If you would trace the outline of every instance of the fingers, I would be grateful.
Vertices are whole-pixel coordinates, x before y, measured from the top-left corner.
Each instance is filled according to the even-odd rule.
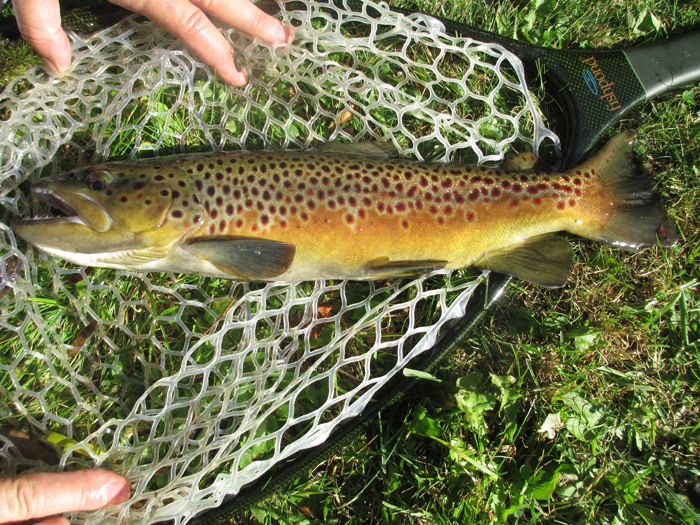
[[[233,28],[259,38],[268,43],[288,43],[291,38],[291,31],[276,19],[264,13],[247,0],[194,0],[194,3],[189,0],[110,0],[123,7],[138,12],[151,19],[158,25],[177,36],[203,61],[213,67],[218,75],[225,81],[234,85],[244,85],[247,81],[247,74],[242,70],[238,70],[235,65],[231,46],[207,15],[215,17]]]
[[[93,510],[126,501],[130,494],[130,486],[127,479],[109,470],[97,469],[88,469],[74,472],[50,473],[35,473],[0,479],[0,524],[22,521],[74,511],[85,510]],[[59,518],[52,518],[46,523],[66,523]]]
[[[61,27],[60,10],[58,0],[13,0],[16,17],[19,29],[24,38],[46,62],[48,68],[55,73],[64,72],[70,65],[71,49],[68,37]]]
[[[203,11],[216,18],[228,26],[251,36],[256,37],[269,44],[277,44],[290,43],[292,35],[291,29],[283,24],[277,19],[267,14],[254,5],[248,0],[193,0],[193,3]]]

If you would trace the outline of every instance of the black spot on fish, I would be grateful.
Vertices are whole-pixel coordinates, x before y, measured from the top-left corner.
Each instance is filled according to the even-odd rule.
[[[179,219],[183,217],[183,215],[182,211],[178,210],[174,210],[171,214],[173,218]]]

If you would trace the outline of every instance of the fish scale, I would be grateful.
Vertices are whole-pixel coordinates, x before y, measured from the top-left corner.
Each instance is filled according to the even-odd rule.
[[[304,224],[333,219],[352,232],[376,216],[393,217],[397,228],[410,230],[419,217],[421,229],[431,224],[436,227],[451,222],[461,222],[467,227],[489,213],[489,209],[507,204],[510,208],[526,209],[527,205],[549,207],[560,212],[575,206],[585,190],[590,191],[591,172],[580,172],[575,176],[550,174],[537,171],[526,173],[477,167],[456,168],[438,164],[420,164],[403,161],[358,161],[354,159],[338,159],[323,153],[309,154],[303,159],[296,153],[283,152],[275,154],[225,154],[203,161],[195,161],[185,171],[192,177],[203,202],[208,234],[242,235],[289,229]],[[171,214],[173,219],[181,217],[188,207],[188,200],[176,200]],[[425,224],[423,214],[433,219]]]
[[[63,211],[68,217],[16,220],[12,226],[22,236],[40,249],[78,263],[150,271],[172,271],[248,280],[301,280],[327,278],[373,279],[414,275],[435,270],[473,266],[502,272],[546,286],[563,286],[571,264],[571,249],[567,240],[552,233],[563,231],[630,249],[656,243],[671,245],[678,236],[663,209],[650,201],[649,177],[638,173],[633,161],[630,137],[621,134],[583,165],[561,173],[415,162],[387,156],[385,145],[337,145],[310,151],[220,153],[137,162],[104,164],[36,184],[33,193]]]

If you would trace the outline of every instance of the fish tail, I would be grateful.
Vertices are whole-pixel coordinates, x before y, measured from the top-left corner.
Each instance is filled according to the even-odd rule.
[[[665,246],[672,246],[678,239],[677,230],[664,209],[652,201],[653,180],[649,174],[641,173],[633,155],[631,135],[622,133],[610,140],[602,150],[577,170],[596,174],[604,189],[604,196],[599,202],[600,209],[593,214],[599,219],[582,226],[581,231],[571,231],[589,239],[605,242],[625,250],[635,250],[642,246],[658,244]]]

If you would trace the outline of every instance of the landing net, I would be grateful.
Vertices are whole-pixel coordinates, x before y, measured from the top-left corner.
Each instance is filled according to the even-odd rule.
[[[126,475],[132,481],[133,498],[115,509],[72,515],[71,523],[184,523],[197,513],[214,507],[294,454],[322,444],[335,428],[362,413],[381,387],[430,350],[445,322],[461,317],[475,287],[488,277],[471,271],[441,272],[418,279],[370,283],[330,281],[265,285],[169,274],[147,274],[78,267],[36,252],[14,236],[9,226],[11,216],[38,213],[22,183],[104,159],[149,157],[182,152],[241,149],[300,149],[328,141],[390,140],[406,157],[470,163],[500,160],[507,151],[535,150],[543,138],[550,137],[525,86],[522,64],[503,48],[445,34],[440,24],[428,17],[396,15],[384,4],[353,2],[353,7],[308,1],[279,15],[297,29],[294,45],[271,49],[232,32],[226,33],[252,80],[244,89],[223,85],[173,37],[135,16],[93,35],[73,38],[74,67],[58,80],[35,68],[6,87],[0,102],[0,423],[33,437],[50,436],[61,443],[43,454],[30,453],[0,431],[0,474],[104,466]]]

